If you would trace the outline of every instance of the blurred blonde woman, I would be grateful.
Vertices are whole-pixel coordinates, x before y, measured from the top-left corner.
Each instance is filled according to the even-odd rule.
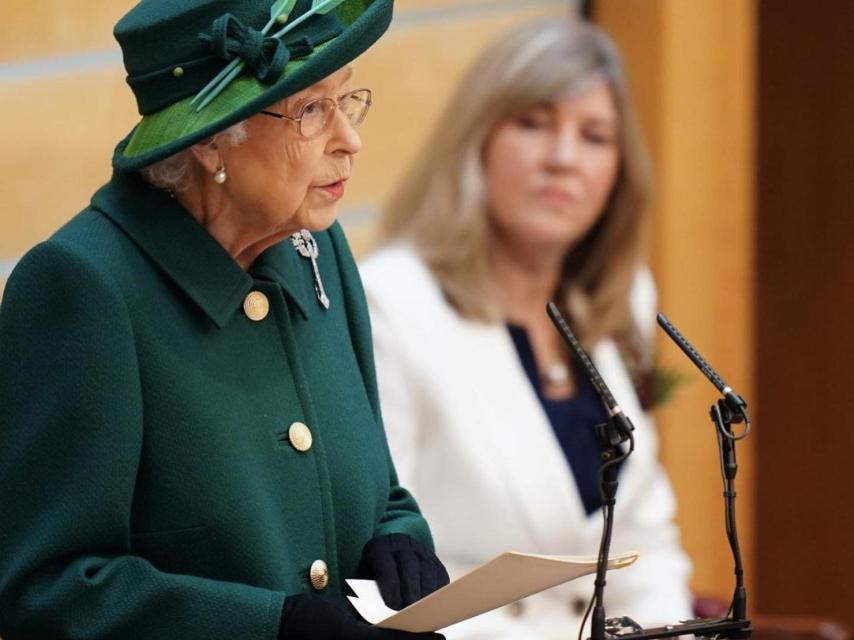
[[[636,450],[621,470],[612,550],[640,549],[642,558],[632,568],[610,574],[605,600],[608,615],[628,615],[644,625],[674,622],[690,615],[689,563],[678,542],[673,491],[657,459],[657,438],[639,391],[648,371],[656,302],[654,285],[643,261],[649,180],[648,164],[615,45],[599,30],[589,24],[551,19],[519,26],[492,44],[470,68],[413,169],[388,204],[381,223],[382,247],[362,264],[362,274],[372,316],[381,401],[392,452],[403,483],[412,488],[433,528],[437,549],[454,578],[505,550],[555,554],[595,554],[602,527],[597,475],[600,458],[592,427],[606,418],[602,405],[560,341],[544,310],[549,299],[557,301],[636,427]],[[448,638],[566,638],[577,632],[593,587],[592,579],[575,581],[451,628]]]

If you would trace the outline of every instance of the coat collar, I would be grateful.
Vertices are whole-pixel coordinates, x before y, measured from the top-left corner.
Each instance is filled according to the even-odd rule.
[[[257,277],[268,279],[278,283],[283,289],[288,297],[298,309],[305,320],[309,318],[309,309],[314,309],[318,307],[313,288],[313,272],[307,261],[299,256],[289,238],[270,247],[259,256],[249,271]]]
[[[286,241],[273,246],[261,255],[248,273],[241,268],[221,245],[200,225],[187,212],[179,203],[164,192],[149,185],[137,174],[114,173],[113,178],[93,195],[92,206],[118,225],[137,245],[219,328],[223,328],[239,308],[253,286],[253,275],[269,278],[280,284],[303,316],[307,317],[307,301],[310,294],[301,283],[303,270],[298,263],[299,258]]]

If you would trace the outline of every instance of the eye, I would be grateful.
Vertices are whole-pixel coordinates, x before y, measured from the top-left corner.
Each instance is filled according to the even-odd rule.
[[[583,135],[586,140],[596,145],[609,145],[614,143],[616,138],[615,133],[609,130],[589,129],[583,132]]]
[[[553,119],[551,113],[546,109],[542,108],[538,108],[523,112],[514,119],[515,123],[523,129],[538,130],[549,128],[552,124]]]
[[[312,101],[305,105],[302,110],[302,117],[314,117],[318,115],[321,111],[320,105],[318,101]]]

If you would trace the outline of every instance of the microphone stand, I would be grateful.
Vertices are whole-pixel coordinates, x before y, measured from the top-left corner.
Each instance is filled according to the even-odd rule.
[[[735,496],[734,482],[737,471],[735,443],[749,433],[749,422],[746,415],[746,402],[738,413],[734,412],[726,398],[721,398],[710,407],[710,416],[715,426],[724,485],[725,511],[725,525],[727,537],[733,554],[736,584],[728,613],[724,618],[699,619],[661,627],[648,629],[634,633],[618,633],[608,637],[623,640],[648,640],[686,635],[738,640],[751,638],[751,623],[746,614],[746,590],[744,584],[743,568],[735,520]],[[732,424],[746,422],[747,426],[742,434],[735,435],[732,430]],[[593,640],[597,639],[590,633]]]
[[[733,620],[746,622],[749,630],[749,621],[746,617],[746,590],[744,585],[743,568],[735,520],[735,493],[734,482],[737,471],[735,443],[749,435],[751,423],[747,414],[747,402],[731,388],[697,351],[693,346],[662,313],[658,313],[657,320],[659,325],[695,365],[721,393],[723,397],[710,407],[710,417],[715,426],[720,458],[721,470],[724,486],[726,534],[733,554],[736,583],[729,612]],[[737,435],[732,431],[732,424],[745,423],[743,431]]]
[[[609,415],[607,422],[595,426],[596,439],[601,448],[600,489],[604,522],[597,562],[594,594],[592,602],[591,636],[592,640],[605,640],[606,634],[605,630],[606,624],[604,602],[604,594],[610,545],[613,529],[619,466],[634,450],[633,424],[619,406],[596,368],[553,302],[547,304],[547,311],[553,323],[584,369],[591,383],[600,397]],[[629,441],[628,451],[622,452],[620,444]]]
[[[624,441],[613,417],[607,422],[596,426],[597,439],[602,448],[600,474],[600,491],[604,520],[603,531],[597,561],[597,569],[594,584],[594,592],[591,625],[591,640],[605,640],[605,629],[606,623],[604,603],[604,595],[611,539],[613,530],[615,498],[618,486],[617,476],[620,463],[630,455],[634,448],[634,438],[629,434],[628,439],[630,443],[629,451],[623,453],[618,446],[611,445],[615,440]]]
[[[736,415],[725,398],[719,400],[711,406],[710,417],[715,425],[724,485],[725,511],[725,525],[727,537],[733,554],[736,584],[729,610],[725,618],[698,619],[682,623],[649,629],[636,633],[618,633],[619,640],[650,640],[656,638],[665,638],[691,634],[696,636],[737,639],[745,639],[751,637],[751,623],[746,614],[746,590],[744,585],[743,568],[735,521],[735,496],[734,482],[737,470],[735,450],[735,442],[746,436],[749,431],[749,425],[742,434],[734,435],[731,426],[746,420],[746,413],[742,410]]]
[[[730,610],[725,618],[698,619],[644,630],[628,618],[605,618],[604,596],[608,558],[613,527],[618,466],[634,451],[633,425],[617,404],[606,384],[553,302],[549,302],[547,311],[556,328],[582,365],[609,413],[609,421],[595,427],[597,440],[602,448],[602,464],[600,468],[600,490],[604,520],[603,530],[597,562],[594,594],[592,602],[591,640],[649,640],[687,635],[738,640],[749,638],[751,634],[750,622],[746,617],[746,592],[743,579],[743,569],[735,521],[735,498],[734,481],[737,470],[735,442],[747,436],[751,427],[746,411],[746,403],[739,395],[734,393],[671,324],[659,313],[659,323],[722,393],[724,397],[712,406],[710,414],[716,429],[724,485],[726,534],[734,556],[736,585]],[[747,425],[740,435],[734,435],[731,426],[742,421]],[[623,452],[619,446],[626,441],[630,442],[628,451]]]
[[[724,399],[719,401],[710,408],[710,416],[715,426],[721,461],[721,470],[724,483],[725,513],[725,522],[727,537],[733,554],[736,583],[730,610],[734,620],[746,620],[746,590],[744,584],[743,568],[736,526],[735,513],[735,499],[736,495],[734,484],[737,468],[735,445],[738,437],[733,434],[732,424],[742,421],[742,415],[734,416]]]

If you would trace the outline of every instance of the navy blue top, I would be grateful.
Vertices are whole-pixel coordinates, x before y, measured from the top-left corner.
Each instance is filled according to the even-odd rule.
[[[550,422],[574,477],[583,504],[588,515],[601,508],[601,499],[599,491],[599,473],[601,449],[596,439],[594,426],[607,421],[607,413],[594,388],[585,375],[575,375],[576,393],[569,398],[557,400],[548,398],[543,394],[540,376],[526,330],[522,327],[508,324],[509,331],[524,369]]]

